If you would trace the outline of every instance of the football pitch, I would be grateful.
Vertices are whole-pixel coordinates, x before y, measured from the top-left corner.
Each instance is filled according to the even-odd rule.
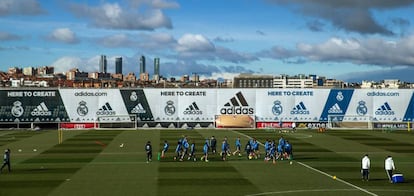
[[[153,129],[149,130],[63,130],[63,143],[58,144],[58,130],[32,131],[12,130],[0,131],[0,142],[1,150],[11,148],[11,174],[5,167],[0,175],[0,195],[142,195],[207,195],[211,196],[228,195],[337,195],[414,195],[414,133],[405,131],[384,132],[380,131],[340,130],[329,130],[324,133],[318,133],[314,130],[299,130],[295,133],[280,133],[276,130],[258,130],[196,129],[190,130]],[[263,160],[264,147],[260,146],[263,158],[248,160],[244,152],[242,156],[230,156],[227,161],[222,161],[219,154],[209,156],[209,162],[200,161],[204,140],[213,136],[217,137],[218,151],[223,138],[227,137],[233,151],[235,138],[240,137],[243,148],[251,136],[262,143],[267,139],[277,140],[282,136],[292,144],[294,157],[292,164],[287,160],[279,160],[274,164]],[[195,141],[197,161],[173,161],[176,143],[185,134],[190,142]],[[405,183],[392,184],[388,181],[384,168],[384,161],[387,155],[393,156],[398,173],[404,174]],[[371,160],[370,181],[361,181],[361,159],[364,154],[368,154]],[[153,161],[147,164],[144,146],[150,140],[153,147]],[[171,145],[164,159],[157,160],[157,154],[162,148],[165,139]]]

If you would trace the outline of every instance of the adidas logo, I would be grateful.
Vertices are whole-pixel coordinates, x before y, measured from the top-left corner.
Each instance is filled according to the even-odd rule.
[[[48,116],[52,115],[52,113],[47,107],[44,102],[41,102],[37,107],[32,110],[31,115],[34,116]]]
[[[338,114],[342,114],[343,112],[343,111],[338,104],[339,103],[335,103],[328,111],[328,113],[333,114],[331,113]]]
[[[187,107],[183,113],[185,115],[202,115],[202,112],[197,105],[196,102],[193,102],[192,104]]]
[[[226,108],[221,108],[220,113],[223,114],[254,114],[254,108],[248,107],[249,105],[241,92],[236,93],[236,96],[230,99],[230,102],[228,102],[223,106]]]
[[[307,115],[311,113],[307,110],[307,109],[303,102],[302,101],[294,107],[290,113],[290,114],[295,115],[300,114]]]
[[[104,105],[95,113],[98,115],[116,115],[116,112],[112,110],[112,108],[108,102],[106,102],[105,105]]]
[[[394,115],[395,113],[391,108],[389,104],[387,103],[389,102],[385,102],[383,105],[378,108],[375,112],[376,115]]]
[[[241,92],[239,92],[235,95],[237,96],[232,98],[231,97],[230,102],[227,103],[223,106],[248,106],[248,104],[243,95]]]
[[[140,114],[146,113],[146,111],[143,107],[141,103],[138,103],[131,111],[131,113]]]

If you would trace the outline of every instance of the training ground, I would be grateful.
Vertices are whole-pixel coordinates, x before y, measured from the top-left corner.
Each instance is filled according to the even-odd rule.
[[[0,149],[11,148],[12,173],[8,173],[5,167],[0,175],[0,195],[25,195],[30,196],[43,195],[92,195],[96,196],[113,195],[205,195],[213,196],[224,195],[350,195],[414,195],[414,133],[405,131],[389,131],[329,130],[323,134],[312,130],[300,130],[295,133],[280,133],[274,130],[215,130],[199,129],[188,130],[152,129],[150,130],[63,130],[63,143],[58,145],[58,131],[24,131],[20,130],[0,131]],[[200,161],[202,145],[206,139],[214,135],[217,139],[219,145],[226,135],[233,151],[235,138],[240,136],[243,147],[251,136],[263,143],[268,138],[278,140],[282,134],[293,145],[294,161],[278,161],[274,164],[264,162],[262,158],[257,160],[248,160],[244,157],[231,156],[226,162],[221,161],[219,155],[211,155],[208,163]],[[198,162],[187,161],[181,162],[173,161],[174,150],[178,139],[186,134],[190,141],[196,141]],[[387,155],[393,156],[397,171],[404,174],[405,183],[389,184],[384,169],[384,160]],[[370,182],[362,181],[360,172],[361,158],[366,152],[371,159]],[[151,141],[153,146],[153,162],[146,163],[144,146],[147,141]],[[157,155],[165,140],[169,140],[170,148],[166,158],[158,161]],[[122,142],[125,146],[120,148]]]

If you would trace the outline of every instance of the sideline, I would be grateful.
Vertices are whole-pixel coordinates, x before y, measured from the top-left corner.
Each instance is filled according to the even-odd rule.
[[[355,191],[359,191],[355,189],[310,189],[308,190],[291,190],[283,191],[267,192],[245,195],[248,196],[259,196],[266,195],[283,194],[299,193],[316,192],[328,192],[345,191],[350,191],[348,192]]]
[[[343,180],[339,178],[336,178],[336,180],[341,182],[347,185],[357,189],[370,195],[374,196],[378,196],[378,195],[367,190],[352,184]],[[298,162],[297,163],[307,168],[317,172],[326,176],[330,178],[333,178],[333,176],[326,173],[310,166],[301,162],[296,161]]]
[[[373,196],[378,196],[378,195],[367,190],[352,184],[343,180],[339,178],[336,178],[336,180],[354,188],[366,193]],[[310,166],[301,162],[297,161],[295,161],[299,164],[307,168],[324,175],[330,178],[333,178],[333,176],[326,173]],[[237,131],[231,130],[235,133],[241,135],[250,139],[252,139],[252,137],[243,133],[241,133]],[[259,142],[258,143],[263,146],[263,144]]]

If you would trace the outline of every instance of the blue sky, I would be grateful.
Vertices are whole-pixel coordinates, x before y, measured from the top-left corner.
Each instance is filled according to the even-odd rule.
[[[108,57],[108,71],[114,72],[114,59],[119,56],[123,57],[124,73],[139,72],[139,57],[144,54],[147,59],[147,69],[151,75],[153,71],[153,58],[157,57],[161,58],[161,75],[168,77],[196,73],[209,78],[230,78],[241,73],[280,75],[314,74],[343,80],[347,82],[359,82],[367,80],[399,79],[403,81],[414,82],[414,17],[414,0],[401,0],[397,1],[381,0],[364,1],[358,0],[178,0],[95,0],[1,0],[0,6],[0,70],[5,71],[10,67],[36,67],[45,65],[54,66],[57,72],[64,72],[76,67],[83,71],[98,71],[99,57],[102,53]]]

